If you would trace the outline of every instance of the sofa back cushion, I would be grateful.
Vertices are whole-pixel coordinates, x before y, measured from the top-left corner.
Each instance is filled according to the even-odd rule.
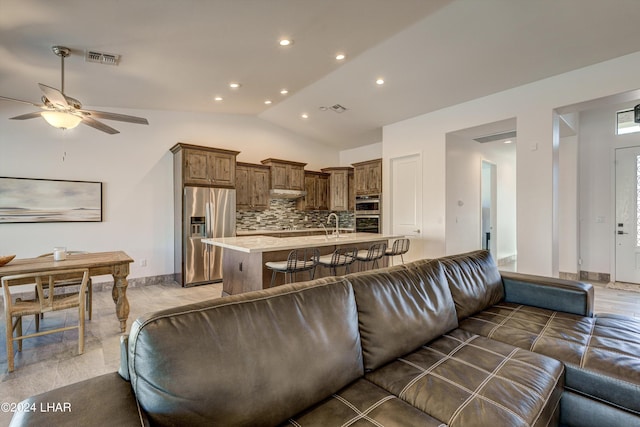
[[[504,298],[504,288],[499,271],[490,253],[485,250],[472,252],[438,259],[443,265],[455,304],[458,320],[462,320],[499,302]]]
[[[225,425],[244,426],[276,425],[337,391],[363,374],[362,354],[358,329],[356,305],[351,284],[339,278],[327,278],[305,283],[300,283],[213,300],[149,314],[137,319],[132,326],[129,339],[128,363],[132,386],[141,406],[155,426],[181,425],[198,426]]]
[[[421,270],[406,268],[398,268],[351,274],[345,277],[352,283],[357,304],[365,370],[369,371],[410,352],[439,336],[457,327],[457,322],[454,304],[441,266],[435,261],[423,266]]]

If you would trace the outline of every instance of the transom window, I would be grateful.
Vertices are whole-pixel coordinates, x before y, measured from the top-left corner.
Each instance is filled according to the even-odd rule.
[[[634,123],[634,110],[632,109],[617,112],[617,120],[616,135],[620,135],[638,132],[640,132],[640,123]]]

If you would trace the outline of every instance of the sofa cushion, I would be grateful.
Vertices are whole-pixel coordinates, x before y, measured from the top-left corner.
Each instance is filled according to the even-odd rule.
[[[365,370],[372,370],[420,346],[442,334],[457,327],[457,322],[454,304],[441,266],[435,261],[422,266],[419,275],[416,269],[407,269],[377,270],[345,276],[353,285],[357,305],[359,324],[362,344]]]
[[[289,285],[209,301],[157,312],[137,319],[132,326],[129,341],[129,368],[131,382],[141,406],[147,413],[153,425],[252,425],[276,425],[339,390],[363,375],[361,346],[358,331],[356,304],[351,284],[336,277]]]
[[[458,319],[462,320],[469,316],[495,304],[504,298],[504,288],[499,271],[490,253],[485,250],[472,252],[438,259],[444,266],[445,274],[449,284],[457,312]]]
[[[538,307],[551,310],[575,314],[587,317],[593,317],[594,297],[594,290],[592,285],[588,283],[549,277],[511,272],[500,271],[501,276],[504,287],[504,301]]]
[[[566,364],[566,387],[625,409],[640,414],[640,321],[623,316],[603,315],[592,318],[521,305],[503,302],[461,322],[460,327],[474,333],[558,359]]]
[[[342,426],[364,426],[369,425],[391,427],[422,426],[442,427],[442,423],[396,397],[370,382],[363,379],[359,379],[322,402],[290,419],[285,425],[294,426],[315,426],[319,427]]]
[[[565,390],[561,399],[560,412],[560,418],[562,422],[562,427],[604,427],[608,426],[613,427],[636,427],[640,426],[640,418],[636,415],[632,414],[617,407]]]
[[[412,353],[404,356],[376,371],[365,374],[365,378],[376,384],[451,427],[482,426],[545,426],[557,423],[559,401],[562,393],[564,367],[559,361],[503,343],[485,338],[460,329],[456,329]]]
[[[19,412],[15,412],[9,427],[28,426],[49,426],[64,427],[93,426],[97,427],[104,426],[132,427],[144,425],[145,420],[144,414],[139,411],[134,394],[129,382],[122,379],[116,371],[65,386],[25,399],[17,405]]]

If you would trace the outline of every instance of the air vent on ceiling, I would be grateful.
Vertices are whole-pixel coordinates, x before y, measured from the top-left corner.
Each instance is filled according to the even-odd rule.
[[[347,108],[339,104],[336,104],[332,106],[331,105],[330,109],[335,112],[340,113],[344,113],[342,112],[347,111]]]
[[[116,54],[101,52],[93,50],[87,50],[85,56],[86,62],[91,62],[104,64],[109,65],[118,65],[120,57],[120,55]]]
[[[495,141],[515,138],[517,136],[517,132],[515,130],[513,131],[508,131],[477,138],[474,138],[474,140],[480,143],[486,143]]]

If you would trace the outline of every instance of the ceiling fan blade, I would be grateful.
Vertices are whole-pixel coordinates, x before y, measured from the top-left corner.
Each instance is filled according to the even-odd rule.
[[[120,133],[119,131],[90,117],[85,116],[82,121],[82,123],[86,125],[109,134],[116,134]]]
[[[63,93],[57,89],[51,87],[43,84],[39,83],[39,87],[47,99],[53,104],[57,107],[65,109],[70,107]]]
[[[145,118],[121,114],[106,112],[90,110],[79,110],[83,113],[88,113],[92,117],[110,120],[113,120],[138,124],[143,124],[148,125],[148,120]]]
[[[35,118],[40,117],[42,112],[31,112],[33,113],[29,113],[25,114],[10,118],[10,119],[15,120],[23,120]]]
[[[27,104],[38,107],[43,107],[43,105],[41,104],[37,104],[27,101],[16,99],[8,97],[0,96],[0,100],[4,100],[9,101],[18,102],[22,103]]]

